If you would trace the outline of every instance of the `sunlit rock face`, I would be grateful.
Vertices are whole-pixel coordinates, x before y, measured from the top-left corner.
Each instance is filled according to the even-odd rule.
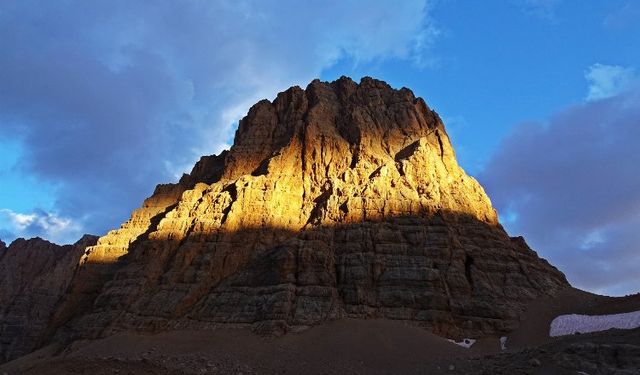
[[[458,166],[452,146],[438,115],[408,89],[395,90],[384,82],[364,77],[359,84],[345,77],[330,83],[314,81],[305,88],[291,87],[272,102],[264,100],[254,105],[239,125],[233,147],[217,156],[204,156],[178,184],[161,185],[122,227],[101,238],[82,260],[73,291],[81,296],[60,317],[66,324],[60,336],[97,336],[128,329],[155,331],[173,328],[212,328],[220,324],[246,325],[261,333],[280,333],[343,317],[397,319],[420,325],[449,337],[474,337],[513,330],[526,301],[568,287],[565,276],[536,255],[521,238],[510,238],[498,223],[497,216],[481,186]]]
[[[59,304],[72,280],[75,269],[86,247],[96,243],[98,237],[86,235],[73,245],[60,246],[38,238],[28,240],[16,239],[7,249],[0,240],[0,362],[29,353],[39,345],[46,335],[55,309]]]

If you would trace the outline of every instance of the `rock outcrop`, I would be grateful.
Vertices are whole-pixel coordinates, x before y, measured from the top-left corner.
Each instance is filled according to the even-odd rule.
[[[568,285],[563,275],[529,248],[522,238],[510,238],[498,223],[497,216],[481,186],[459,167],[440,117],[408,89],[395,90],[383,82],[364,77],[359,84],[345,77],[330,83],[314,81],[304,90],[296,86],[280,93],[273,102],[264,100],[254,105],[240,123],[233,147],[220,155],[203,157],[178,184],[160,186],[124,226],[100,239],[82,261],[83,265],[115,263],[106,283],[96,289],[91,311],[69,323],[76,331],[94,337],[128,329],[153,331],[174,328],[210,328],[222,324],[247,325],[260,332],[279,333],[342,317],[397,319],[419,324],[445,336],[477,336],[508,331],[516,326],[525,302],[540,295],[552,294]]]
[[[39,238],[15,240],[8,248],[3,249],[4,243],[0,243],[0,361],[20,356],[30,352],[40,344],[49,328],[52,316],[61,299],[73,279],[73,274],[87,246],[94,245],[99,237],[86,235],[73,245],[60,246]]]
[[[499,224],[496,213],[481,186],[460,168],[443,124],[438,115],[408,89],[395,90],[383,82],[365,77],[358,83],[344,77],[332,83],[313,81],[304,89],[295,86],[279,94],[274,101],[260,100],[240,122],[232,148],[218,155],[205,156],[176,184],[159,185],[152,196],[118,229],[108,233],[82,255],[62,301],[57,306],[48,327],[60,339],[98,337],[122,330],[156,331],[177,328],[209,329],[222,325],[247,326],[260,333],[280,334],[343,317],[395,319],[422,326],[446,337],[479,336],[506,332],[516,327],[525,303],[533,298],[554,293],[569,286],[563,274],[534,253],[521,238],[510,238]]]

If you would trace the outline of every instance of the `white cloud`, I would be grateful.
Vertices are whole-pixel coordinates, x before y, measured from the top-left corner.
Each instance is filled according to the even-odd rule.
[[[603,99],[617,95],[630,87],[637,77],[633,68],[624,67],[615,65],[608,65],[597,63],[588,68],[585,73],[585,77],[589,83],[588,92],[586,100],[591,101]]]
[[[0,231],[8,237],[2,238],[7,243],[19,237],[29,238],[38,236],[60,244],[72,243],[78,240],[81,235],[81,226],[71,218],[58,216],[59,215],[41,210],[36,210],[31,213],[23,213],[15,212],[9,209],[0,209],[0,225],[4,227]]]

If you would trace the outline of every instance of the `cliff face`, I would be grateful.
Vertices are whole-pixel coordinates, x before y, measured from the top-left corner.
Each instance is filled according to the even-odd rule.
[[[95,299],[88,314],[73,319],[71,330],[94,336],[124,329],[153,330],[184,327],[207,328],[222,324],[248,325],[261,332],[282,332],[341,317],[401,319],[423,325],[445,336],[475,336],[512,330],[525,301],[569,286],[562,274],[528,248],[522,239],[510,239],[498,223],[496,214],[481,186],[459,167],[440,117],[408,89],[395,90],[383,82],[365,77],[358,85],[347,77],[331,83],[314,81],[304,90],[296,86],[278,95],[272,103],[265,100],[254,105],[239,125],[233,147],[220,155],[203,157],[176,185],[161,185],[127,223],[99,240],[82,261],[83,267],[114,262],[106,282],[92,290]]]
[[[73,245],[60,246],[38,238],[27,240],[19,239],[3,250],[4,243],[0,243],[0,362],[28,353],[37,347],[45,335],[54,312],[71,281],[77,265],[87,246],[94,245],[98,237],[86,235]]]
[[[219,155],[205,156],[176,184],[159,185],[153,195],[118,229],[99,239],[96,245],[71,258],[67,270],[74,269],[55,290],[67,290],[50,314],[47,331],[60,339],[97,337],[121,330],[155,331],[176,328],[212,328],[222,324],[248,326],[260,333],[282,333],[343,317],[396,319],[423,326],[446,337],[472,337],[505,332],[517,326],[525,301],[569,287],[563,274],[535,254],[521,238],[510,238],[498,223],[497,216],[481,186],[459,167],[440,117],[408,89],[395,90],[383,82],[364,77],[359,84],[345,77],[330,83],[314,81],[304,90],[296,86],[280,93],[273,102],[265,100],[254,105],[240,123],[233,147]]]

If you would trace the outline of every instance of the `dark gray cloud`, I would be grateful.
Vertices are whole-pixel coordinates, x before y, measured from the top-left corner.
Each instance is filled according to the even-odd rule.
[[[636,85],[630,89],[612,97],[574,106],[552,117],[547,124],[533,123],[516,127],[514,133],[504,140],[480,177],[511,233],[524,235],[532,246],[567,274],[570,281],[579,287],[612,294],[622,294],[640,291],[640,182],[640,86]]]
[[[86,1],[45,2],[23,0],[3,2],[0,9],[0,139],[20,139],[26,152],[18,164],[25,175],[34,176],[56,184],[56,215],[75,220],[86,232],[102,233],[125,219],[157,183],[170,181],[189,168],[200,155],[218,152],[229,143],[235,121],[256,101],[275,94],[293,84],[305,84],[341,58],[349,58],[355,62],[394,57],[419,59],[422,51],[436,32],[429,24],[427,3],[423,0],[402,2],[374,1],[369,3],[365,12],[355,2],[237,1],[198,2]]]

